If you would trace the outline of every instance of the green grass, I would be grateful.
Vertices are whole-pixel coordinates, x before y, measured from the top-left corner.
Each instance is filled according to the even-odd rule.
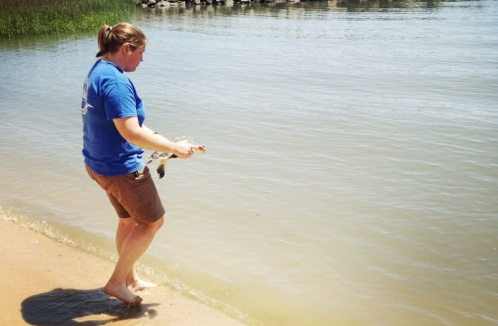
[[[0,38],[7,39],[35,36],[64,34],[97,30],[104,23],[111,25],[127,20],[136,12],[137,8],[134,0],[0,0]]]

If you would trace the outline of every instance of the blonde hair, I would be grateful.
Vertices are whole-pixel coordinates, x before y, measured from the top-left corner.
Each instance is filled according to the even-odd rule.
[[[110,26],[105,24],[100,27],[98,34],[98,43],[99,51],[96,56],[97,57],[103,56],[107,53],[116,53],[123,44],[127,43],[134,49],[142,47],[146,45],[147,39],[144,33],[137,27],[129,23],[122,22],[112,26]]]

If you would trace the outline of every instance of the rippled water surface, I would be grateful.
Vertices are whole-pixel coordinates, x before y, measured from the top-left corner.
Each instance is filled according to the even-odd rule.
[[[145,124],[168,137],[188,134],[207,147],[207,153],[185,161],[169,162],[166,177],[156,182],[167,210],[167,222],[142,262],[166,281],[242,318],[251,325],[493,325],[498,324],[498,201],[498,1],[458,1],[454,2],[365,2],[345,4],[330,2],[234,6],[182,7],[145,11],[132,19],[149,37],[144,61],[131,76],[149,112]],[[37,221],[46,221],[57,232],[87,247],[111,253],[116,218],[104,194],[85,174],[81,154],[81,119],[79,109],[83,80],[97,53],[96,36],[0,43],[0,140],[1,165],[0,199],[5,211],[12,208]]]

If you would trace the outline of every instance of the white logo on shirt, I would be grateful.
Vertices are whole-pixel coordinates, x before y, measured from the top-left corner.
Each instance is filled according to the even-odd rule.
[[[83,89],[82,99],[81,110],[81,114],[84,115],[86,114],[89,108],[93,108],[94,107],[87,102],[88,92],[88,81],[89,83],[88,77],[85,81]]]

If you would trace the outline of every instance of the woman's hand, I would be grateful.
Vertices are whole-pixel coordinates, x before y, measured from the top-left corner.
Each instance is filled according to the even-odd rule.
[[[193,155],[195,150],[198,146],[196,145],[189,144],[182,142],[178,142],[180,143],[173,143],[175,148],[174,147],[173,153],[180,158],[184,159],[188,158]]]

